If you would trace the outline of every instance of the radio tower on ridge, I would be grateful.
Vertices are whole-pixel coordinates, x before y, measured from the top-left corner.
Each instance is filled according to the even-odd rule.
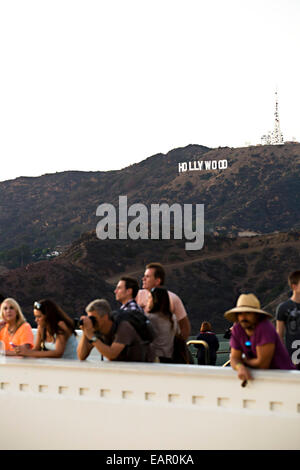
[[[277,90],[275,93],[275,110],[274,114],[275,118],[275,124],[273,134],[273,144],[283,144],[284,142],[283,138],[283,134],[281,133],[279,119],[278,105],[278,101]]]
[[[274,128],[273,132],[269,132],[267,135],[263,135],[261,139],[262,144],[265,145],[274,145],[283,144],[284,142],[283,135],[280,129],[279,115],[278,106],[278,95],[276,90],[275,95],[275,110],[274,114],[275,120]]]

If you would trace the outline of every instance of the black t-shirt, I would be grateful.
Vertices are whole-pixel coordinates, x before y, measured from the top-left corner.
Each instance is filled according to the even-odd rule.
[[[290,355],[290,357],[295,350],[292,346],[295,340],[300,340],[300,303],[296,303],[290,299],[280,304],[279,304],[276,310],[276,320],[283,321],[285,324],[285,343]]]

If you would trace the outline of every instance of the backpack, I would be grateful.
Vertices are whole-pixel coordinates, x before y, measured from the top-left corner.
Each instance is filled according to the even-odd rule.
[[[293,335],[298,334],[300,334],[300,310],[298,310],[297,306],[295,303],[289,311],[286,323],[286,327],[288,332]]]
[[[118,327],[122,321],[128,321],[134,328],[144,343],[151,343],[155,338],[155,333],[152,325],[150,321],[147,317],[143,312],[144,311],[137,309],[133,310],[129,310],[125,311],[120,310],[113,312],[114,323],[115,325],[114,330],[116,331]]]

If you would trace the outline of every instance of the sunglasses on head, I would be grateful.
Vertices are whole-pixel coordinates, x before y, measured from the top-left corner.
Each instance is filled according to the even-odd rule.
[[[42,310],[42,306],[41,303],[40,303],[37,301],[35,301],[34,304],[34,309],[42,311],[40,310]]]

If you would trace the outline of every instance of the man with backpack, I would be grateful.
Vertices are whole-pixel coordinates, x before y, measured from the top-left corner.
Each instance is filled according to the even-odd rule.
[[[292,296],[286,301],[279,304],[276,310],[276,329],[283,343],[285,343],[292,361],[296,368],[300,370],[300,269],[291,273],[288,277],[288,281],[289,285],[292,290]]]
[[[119,282],[115,290],[116,298],[122,305],[118,312],[112,312],[110,305],[105,299],[97,299],[90,303],[86,308],[87,316],[81,316],[81,327],[83,334],[78,346],[77,352],[79,360],[85,360],[89,355],[94,346],[101,354],[109,360],[116,361],[151,362],[155,359],[151,346],[152,336],[151,326],[143,311],[138,305],[135,310],[135,302],[133,298],[135,291],[135,284],[129,280],[130,287],[126,287],[126,279],[122,278]],[[137,290],[138,285],[136,280]]]
[[[120,313],[124,313],[132,311],[140,311],[144,316],[144,310],[136,303],[135,299],[139,290],[138,282],[136,279],[126,276],[120,277],[120,279],[114,291],[116,300],[122,304],[120,308]]]

